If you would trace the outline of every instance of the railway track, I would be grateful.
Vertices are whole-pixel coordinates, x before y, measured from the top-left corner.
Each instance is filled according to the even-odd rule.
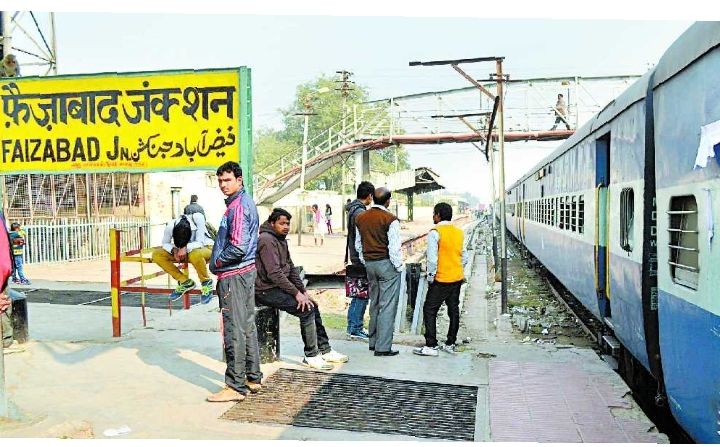
[[[596,332],[593,332],[589,326],[578,313],[574,310],[573,306],[570,305],[568,301],[555,287],[552,280],[546,275],[544,278],[550,290],[557,301],[564,305],[564,306],[575,318],[581,329],[596,343],[598,343],[598,336]]]

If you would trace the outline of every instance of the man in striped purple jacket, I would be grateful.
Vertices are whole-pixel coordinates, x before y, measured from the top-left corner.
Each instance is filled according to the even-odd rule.
[[[218,280],[216,288],[222,314],[224,347],[227,366],[225,374],[226,387],[206,399],[211,402],[243,401],[248,392],[259,392],[262,375],[260,368],[260,361],[255,312],[254,286],[256,274],[255,260],[259,229],[259,218],[253,198],[243,188],[242,170],[238,163],[230,161],[217,168],[218,187],[226,197],[225,201],[227,208],[219,226],[210,261],[210,271],[217,275]]]

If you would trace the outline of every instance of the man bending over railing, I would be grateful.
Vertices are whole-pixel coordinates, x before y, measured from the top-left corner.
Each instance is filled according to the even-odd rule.
[[[166,226],[161,247],[156,248],[152,255],[152,260],[166,272],[178,281],[178,286],[170,295],[170,300],[175,301],[182,297],[185,293],[195,287],[195,283],[186,272],[182,272],[175,263],[187,262],[193,265],[201,282],[201,301],[204,305],[210,302],[213,290],[213,284],[209,274],[207,264],[211,256],[213,241],[207,229],[204,216],[200,213],[195,213],[188,216],[183,214],[178,218],[170,221]]]

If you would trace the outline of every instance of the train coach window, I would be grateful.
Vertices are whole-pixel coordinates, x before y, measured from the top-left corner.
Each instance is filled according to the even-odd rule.
[[[699,272],[698,216],[697,202],[694,195],[671,197],[669,216],[669,262],[671,276],[674,282],[683,286],[696,290],[698,286]]]
[[[558,225],[560,229],[564,229],[565,228],[564,224],[565,218],[565,202],[564,197],[560,197],[559,200],[559,218]]]
[[[578,208],[578,231],[580,234],[584,233],[584,195],[580,195],[579,197]]]
[[[632,188],[625,188],[621,191],[620,198],[620,244],[623,250],[630,253],[633,249],[634,206],[634,192]]]
[[[564,223],[564,227],[566,230],[570,230],[570,198],[569,196],[565,196],[565,216],[564,214],[565,219]]]
[[[544,223],[547,225],[549,225],[549,208],[550,210],[549,203],[549,199],[544,199],[544,203],[545,207],[544,212]]]
[[[576,196],[572,196],[571,201],[571,223],[570,225],[571,231],[576,232],[577,230],[577,201]]]

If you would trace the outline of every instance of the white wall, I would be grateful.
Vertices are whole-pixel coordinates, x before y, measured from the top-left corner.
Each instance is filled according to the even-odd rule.
[[[181,188],[179,192],[180,204],[180,213],[190,201],[190,197],[193,193],[198,196],[198,204],[203,207],[208,221],[217,227],[225,210],[224,195],[218,190],[215,173],[207,171],[185,171],[183,172],[151,173],[146,176],[145,193],[146,211],[151,223],[150,245],[155,246],[160,245],[165,225],[172,217],[172,203],[171,188]]]
[[[274,207],[284,208],[292,214],[294,218],[297,217],[299,207],[304,205],[309,212],[311,205],[316,204],[324,214],[326,204],[330,205],[333,213],[332,218],[332,226],[334,231],[341,231],[343,224],[344,215],[343,212],[346,199],[355,197],[347,196],[343,198],[339,193],[332,191],[326,191],[315,190],[311,191],[306,191],[305,199],[301,199],[299,191],[295,191],[275,203]],[[268,214],[260,214],[261,221],[265,220],[273,207],[269,207],[264,211]],[[293,224],[293,231],[297,228]],[[309,220],[305,220],[309,225]]]

